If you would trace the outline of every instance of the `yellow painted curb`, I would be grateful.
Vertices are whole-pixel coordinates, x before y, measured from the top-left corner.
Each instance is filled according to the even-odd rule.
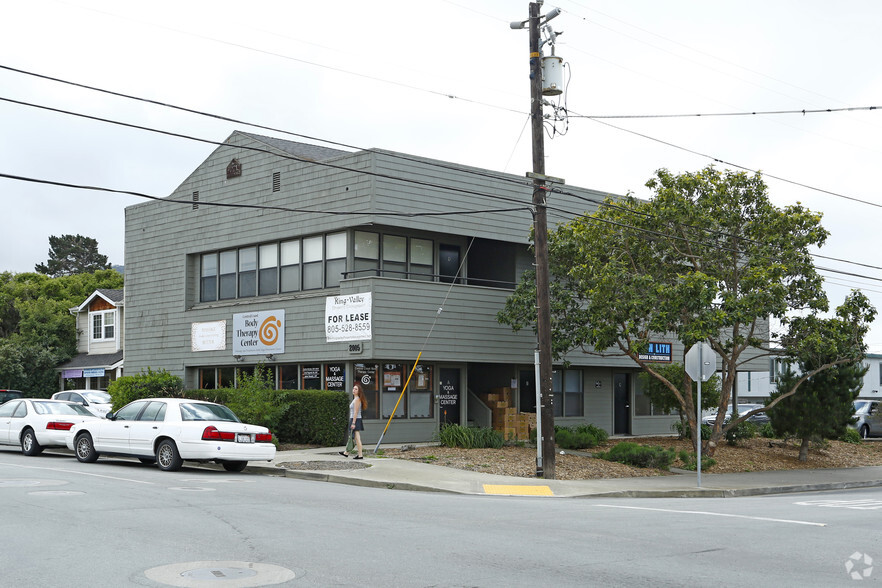
[[[485,494],[513,495],[536,496],[552,496],[554,495],[549,486],[541,485],[542,486],[526,485],[499,485],[483,484]]]

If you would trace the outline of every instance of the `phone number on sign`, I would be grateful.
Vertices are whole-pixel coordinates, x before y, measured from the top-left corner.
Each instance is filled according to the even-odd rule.
[[[370,323],[345,323],[343,324],[338,324],[328,325],[326,331],[329,334],[352,332],[369,331],[371,327]]]

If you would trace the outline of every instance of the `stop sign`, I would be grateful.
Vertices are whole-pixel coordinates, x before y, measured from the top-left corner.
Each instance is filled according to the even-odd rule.
[[[708,343],[701,342],[696,344],[686,353],[685,360],[685,369],[687,374],[695,381],[706,382],[716,371],[716,356],[712,348]]]

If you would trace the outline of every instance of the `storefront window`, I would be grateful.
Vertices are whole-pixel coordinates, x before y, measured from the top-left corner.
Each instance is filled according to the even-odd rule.
[[[199,371],[199,381],[198,385],[200,389],[208,390],[217,388],[215,368],[201,368]]]
[[[299,380],[298,365],[281,365],[279,371],[280,389],[286,390],[299,388]]]
[[[378,385],[379,365],[375,364],[364,364],[360,363],[354,365],[354,381],[360,383],[365,394],[368,404],[368,408],[363,410],[363,419],[375,419],[379,418],[379,396]]]
[[[318,390],[322,388],[321,371],[321,365],[303,365],[301,372],[302,382],[301,389],[306,390]]]
[[[403,364],[383,364],[382,418],[387,418],[391,415],[393,410],[395,410],[395,418],[402,418],[406,416],[406,409],[407,401],[406,396],[402,398],[401,394],[404,383]]]
[[[345,389],[345,366],[342,364],[327,364],[325,368],[325,390],[344,391]]]
[[[410,418],[432,418],[434,406],[434,387],[433,371],[431,366],[417,365],[413,372],[410,382],[408,386],[410,390],[409,394],[410,398]]]

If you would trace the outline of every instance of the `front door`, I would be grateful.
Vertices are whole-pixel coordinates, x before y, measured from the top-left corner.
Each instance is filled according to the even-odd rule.
[[[460,268],[460,249],[457,245],[440,244],[439,249],[439,273],[441,282],[452,283],[461,281],[457,278]]]
[[[630,418],[630,397],[629,374],[625,373],[616,373],[614,376],[614,435],[631,435]]]
[[[440,400],[439,405],[440,427],[449,424],[461,424],[460,419],[461,394],[460,389],[460,369],[456,368],[440,368]]]

